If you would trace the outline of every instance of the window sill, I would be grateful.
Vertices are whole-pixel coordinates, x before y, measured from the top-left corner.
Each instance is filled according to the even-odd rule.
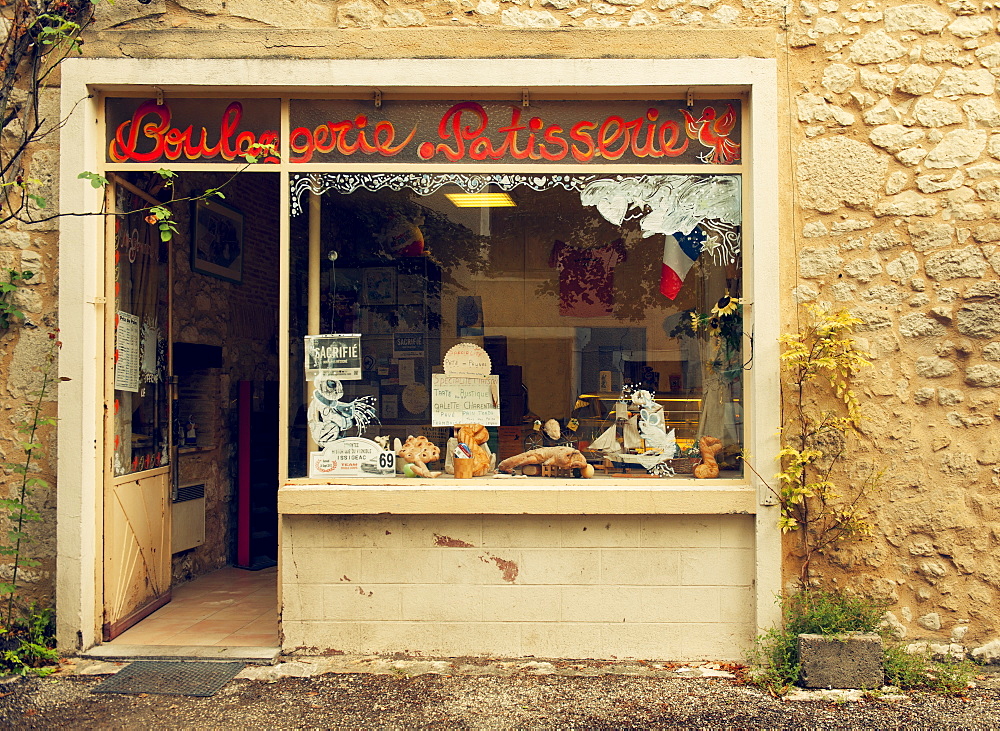
[[[643,480],[527,478],[515,480],[476,479],[467,481],[402,479],[374,481],[370,479],[342,480],[335,483],[321,483],[315,480],[289,480],[278,492],[278,510],[283,515],[410,514],[535,514],[539,515],[582,514],[622,515],[637,514],[755,514],[757,509],[756,492],[741,480],[658,480],[654,483]]]

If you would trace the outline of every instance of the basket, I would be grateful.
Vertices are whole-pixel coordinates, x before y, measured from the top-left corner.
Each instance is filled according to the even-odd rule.
[[[694,467],[701,462],[701,457],[682,457],[669,459],[665,461],[674,471],[677,474],[693,474]]]

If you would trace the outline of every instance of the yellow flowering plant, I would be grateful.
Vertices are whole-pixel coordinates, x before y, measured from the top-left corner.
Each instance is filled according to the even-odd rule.
[[[799,536],[798,554],[801,561],[800,581],[805,588],[811,584],[810,566],[813,559],[839,542],[851,537],[870,534],[871,526],[861,513],[860,501],[864,493],[880,476],[875,472],[862,484],[844,488],[834,482],[834,472],[850,454],[850,437],[861,435],[861,412],[850,382],[861,369],[870,365],[868,354],[857,348],[852,335],[862,320],[845,311],[834,313],[815,305],[808,305],[809,322],[797,332],[779,336],[783,351],[780,357],[785,375],[782,426],[781,471],[776,475],[778,487],[769,487],[777,498],[781,510],[779,524],[783,532],[797,532]],[[744,463],[760,477],[749,460]]]

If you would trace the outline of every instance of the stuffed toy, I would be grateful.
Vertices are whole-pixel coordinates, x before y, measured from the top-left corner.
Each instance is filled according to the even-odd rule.
[[[498,471],[510,473],[515,469],[524,465],[537,464],[567,469],[575,468],[580,469],[583,476],[592,476],[593,470],[581,452],[571,447],[561,446],[541,447],[504,459],[498,466]]]
[[[718,477],[720,470],[717,462],[715,456],[723,447],[721,440],[717,438],[708,436],[702,436],[699,441],[699,447],[702,459],[701,463],[695,466],[693,472],[695,478],[703,479]]]
[[[490,453],[482,446],[489,440],[489,430],[481,424],[458,424],[453,427],[457,442],[467,444],[472,454],[473,465],[472,476],[482,476],[490,472],[491,466]]]

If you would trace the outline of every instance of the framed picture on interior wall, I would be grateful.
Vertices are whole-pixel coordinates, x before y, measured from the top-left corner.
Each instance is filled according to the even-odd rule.
[[[396,303],[396,269],[389,267],[371,267],[364,269],[362,285],[363,302],[367,305],[392,305]]]
[[[229,281],[238,283],[242,282],[243,258],[243,215],[235,209],[214,200],[197,200],[192,205],[191,251],[191,265],[193,271],[217,277]]]

